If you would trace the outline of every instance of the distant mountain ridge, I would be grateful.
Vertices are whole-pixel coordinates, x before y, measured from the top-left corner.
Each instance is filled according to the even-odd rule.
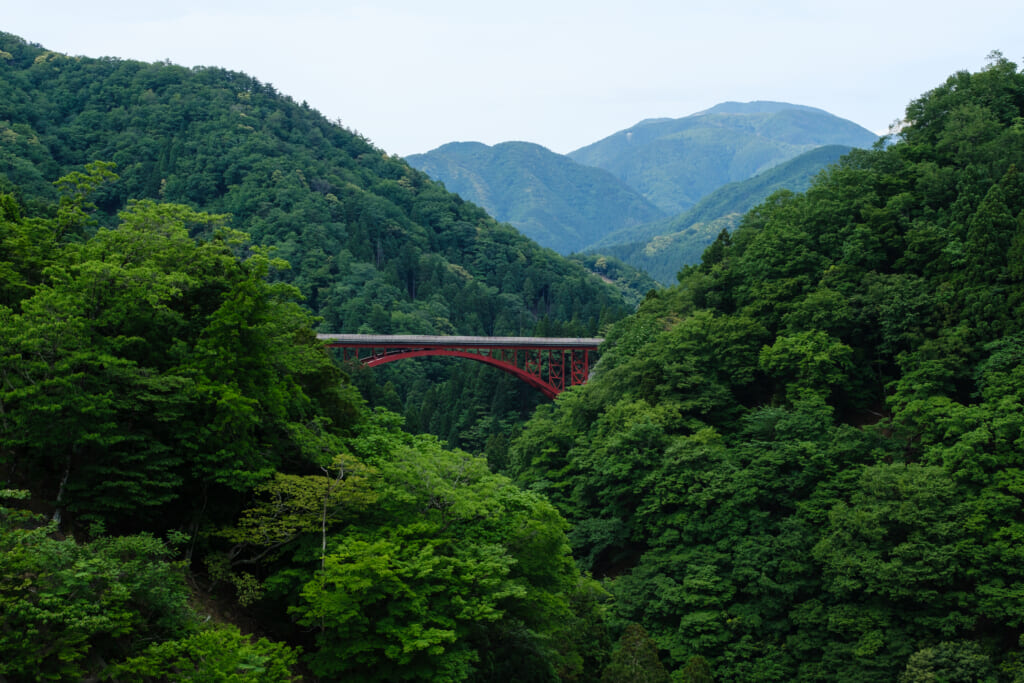
[[[724,184],[743,180],[816,147],[834,144],[868,148],[878,139],[876,134],[854,123],[816,108],[779,102],[756,101],[751,103],[726,102],[689,116],[677,119],[650,119],[572,152],[567,156],[582,164],[605,169],[636,190],[668,214],[678,214],[690,208],[706,195]]]
[[[406,158],[407,163],[444,183],[447,189],[482,207],[499,220],[511,223],[527,236],[563,254],[580,250],[612,231],[641,225],[664,217],[664,213],[634,190],[605,170],[584,166],[534,143],[512,141],[490,146],[477,142],[453,142],[423,154],[412,155]]]
[[[650,118],[564,156],[528,142],[506,142],[491,146],[476,142],[449,143],[424,154],[409,155],[406,162],[445,184],[446,188],[483,207],[500,221],[508,222],[535,240],[562,253],[598,250],[648,270],[660,282],[672,281],[680,266],[695,261],[721,228],[736,225],[732,213],[741,214],[777,189],[803,190],[812,176],[852,147],[870,147],[879,137],[861,126],[814,107],[773,101],[725,102],[683,118]],[[742,183],[806,154],[811,154],[795,166],[745,187]],[[726,194],[706,202],[720,188],[739,183]],[[700,205],[700,214],[687,215]]]
[[[810,106],[783,102],[759,100],[748,102],[728,101],[717,104],[710,108],[694,114],[695,115],[718,113],[726,114],[777,113],[784,110],[793,109],[830,115],[826,110]]]
[[[723,229],[730,231],[736,227],[743,215],[775,192],[783,189],[798,192],[804,192],[822,171],[853,149],[847,146],[831,145],[816,148],[746,180],[725,185],[706,196],[688,212],[641,226],[620,230],[605,236],[602,240],[588,247],[585,252],[606,254],[645,271],[658,281],[666,285],[673,284],[681,267],[699,262],[704,250]]]
[[[652,223],[616,231],[588,246],[587,251],[599,250],[603,247],[645,240],[664,234],[677,231],[693,223],[706,222],[736,214],[741,216],[779,189],[785,189],[795,192],[801,192],[808,188],[816,175],[851,151],[852,147],[840,145],[829,145],[816,148],[742,181],[724,185],[704,197],[688,211]]]

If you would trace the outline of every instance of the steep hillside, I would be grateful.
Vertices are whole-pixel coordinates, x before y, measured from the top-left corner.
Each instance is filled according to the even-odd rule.
[[[611,233],[585,250],[607,254],[649,273],[658,281],[667,284],[674,283],[681,268],[698,262],[705,248],[712,243],[721,231],[734,229],[744,214],[777,191],[804,192],[817,175],[851,151],[850,147],[831,145],[814,149],[746,180],[728,184],[707,195],[688,211],[678,216],[642,226]]]
[[[959,72],[906,107],[906,125],[890,147],[853,151],[802,194],[777,194],[745,215],[739,227],[710,245],[700,264],[683,270],[678,286],[649,295],[636,314],[614,326],[591,382],[538,410],[511,450],[510,469],[522,485],[545,492],[571,522],[573,549],[582,567],[608,579],[617,618],[643,626],[677,674],[685,668],[725,681],[1020,681],[1024,675],[1024,567],[1021,552],[1024,529],[1024,170],[1024,72],[997,54],[980,73]]]
[[[11,57],[0,63],[0,119],[5,143],[2,182],[18,191],[30,205],[35,195],[48,200],[56,196],[50,181],[95,159],[115,162],[120,180],[96,204],[108,216],[132,199],[157,198],[233,215],[233,226],[251,234],[258,243],[276,245],[292,263],[293,279],[331,328],[352,331],[367,320],[351,315],[338,298],[342,280],[359,287],[372,282],[379,290],[374,298],[389,314],[403,312],[421,320],[419,327],[430,327],[436,315],[422,316],[424,306],[435,293],[450,301],[467,288],[486,300],[510,293],[520,301],[524,318],[511,320],[506,305],[454,313],[450,322],[457,331],[487,333],[527,331],[544,315],[595,326],[604,306],[621,306],[620,295],[578,266],[558,258],[490,218],[483,210],[458,198],[404,163],[254,78],[219,69],[64,56],[3,33],[0,46]],[[583,309],[553,294],[556,288],[583,287],[573,294],[589,302]],[[526,279],[535,285],[530,293],[521,289]]]
[[[158,199],[231,216],[231,226],[249,234],[256,244],[273,246],[292,268],[278,276],[297,286],[326,331],[401,333],[528,334],[542,328],[547,334],[588,335],[633,309],[619,290],[583,268],[538,245],[396,158],[255,78],[222,69],[67,56],[0,33],[0,191],[14,192],[30,212],[48,212],[58,193],[51,182],[95,160],[115,163],[118,181],[98,190],[96,223],[116,225],[116,213],[137,199]],[[406,413],[412,428],[430,429],[456,443],[496,410],[494,430],[506,430],[538,400],[531,393],[487,367],[427,362],[357,377],[370,396]],[[458,399],[438,401],[437,390]]]
[[[663,213],[640,195],[606,171],[580,165],[539,145],[523,142],[505,142],[492,147],[477,143],[451,143],[426,153],[409,156],[405,160],[412,166],[443,182],[448,190],[483,207],[498,220],[508,222],[532,239],[563,254],[577,251],[612,231],[630,228],[663,217]]]
[[[109,162],[95,162],[58,180],[60,199],[52,205],[37,200],[33,216],[9,193],[0,192],[0,681],[232,681],[236,683],[285,683],[293,681],[540,681],[597,679],[610,650],[600,605],[602,589],[573,565],[564,521],[548,502],[492,472],[486,459],[448,448],[434,436],[403,433],[399,415],[367,406],[312,331],[317,319],[299,305],[297,288],[267,278],[284,264],[226,225],[227,219],[168,202],[134,200],[109,228],[95,229],[93,195],[116,180]]]
[[[669,214],[678,214],[689,209],[707,194],[725,184],[743,180],[823,144],[870,148],[878,136],[851,122],[815,108],[772,102],[733,103],[729,102],[684,118],[647,120],[569,154],[572,159],[582,164],[606,169]]]

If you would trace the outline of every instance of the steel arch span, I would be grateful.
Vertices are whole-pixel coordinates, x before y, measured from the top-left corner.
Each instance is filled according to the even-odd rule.
[[[486,337],[454,336],[331,334],[317,334],[318,338],[328,347],[341,349],[342,359],[360,362],[370,367],[409,358],[435,356],[461,357],[490,364],[512,374],[552,399],[568,387],[586,383],[590,373],[591,352],[596,351],[604,339],[596,338]]]

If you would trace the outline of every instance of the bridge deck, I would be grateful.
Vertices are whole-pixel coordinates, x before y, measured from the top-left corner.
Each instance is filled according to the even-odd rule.
[[[506,337],[429,335],[378,335],[356,334],[321,334],[316,337],[330,345],[354,347],[360,346],[373,347],[389,346],[394,347],[405,346],[423,348],[431,347],[438,348],[458,347],[463,348],[569,348],[596,349],[605,340],[598,338]]]

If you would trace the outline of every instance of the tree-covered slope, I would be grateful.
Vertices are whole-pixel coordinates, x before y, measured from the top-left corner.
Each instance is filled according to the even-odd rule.
[[[658,642],[664,660],[676,670],[709,665],[717,680],[890,681],[1018,681],[1023,676],[1024,574],[1020,541],[1024,536],[1024,363],[1024,74],[998,54],[984,71],[958,73],[907,106],[905,127],[890,147],[853,151],[802,194],[779,193],[747,214],[733,235],[723,234],[673,288],[650,295],[635,315],[614,326],[592,381],[539,409],[510,451],[510,470],[522,484],[549,496],[573,525],[570,535],[580,566],[608,579],[618,620],[638,623]]]
[[[447,331],[445,327],[482,334],[528,331],[544,314],[594,330],[604,309],[623,306],[614,289],[489,218],[479,207],[467,204],[401,161],[252,77],[215,68],[194,68],[103,58],[68,57],[3,34],[0,47],[9,56],[0,60],[0,119],[4,144],[3,177],[28,200],[54,197],[49,183],[64,173],[94,160],[115,162],[120,181],[97,202],[101,209],[115,210],[131,199],[160,198],[233,215],[233,226],[250,234],[258,244],[274,244],[293,265],[291,277],[332,330],[354,331],[367,321],[366,311],[346,309],[352,289],[374,288],[373,300],[408,331]],[[482,305],[461,306],[442,317],[428,310],[430,301],[451,302],[462,292]],[[514,296],[518,306],[498,304],[502,293]]]
[[[837,161],[853,148],[837,145],[829,145],[814,149],[745,180],[725,185],[705,196],[691,209],[677,216],[634,228],[616,231],[584,250],[608,254],[649,273],[664,284],[674,283],[681,267],[699,262],[702,253],[721,231],[735,229],[744,214],[779,190],[804,192],[820,172]]]
[[[297,289],[267,276],[285,265],[226,225],[228,217],[199,213],[183,205],[140,200],[120,212],[115,225],[97,230],[91,197],[116,180],[108,164],[96,163],[59,181],[61,200],[42,215],[30,215],[11,194],[0,194],[0,585],[0,680],[230,680],[268,683],[296,680],[523,680],[594,679],[607,655],[600,588],[573,568],[563,521],[548,502],[491,472],[484,458],[446,449],[434,436],[403,433],[399,416],[367,407],[313,333],[315,318],[299,305]],[[245,628],[223,624],[227,616]]]
[[[292,268],[275,276],[297,286],[310,310],[322,317],[321,330],[339,332],[420,333],[590,335],[634,308],[617,287],[528,239],[364,139],[250,76],[217,68],[186,68],[166,63],[150,64],[112,58],[69,57],[0,33],[0,190],[14,193],[30,212],[50,211],[56,196],[52,181],[95,160],[115,163],[119,179],[95,197],[100,225],[115,225],[115,214],[131,200],[157,199],[230,216],[232,227],[248,233],[257,245],[273,246]],[[506,432],[538,399],[486,366],[424,361],[357,377],[371,397],[407,414],[412,428],[430,429],[455,443],[481,419]],[[445,402],[434,391],[456,398]]]
[[[639,194],[606,171],[578,164],[541,146],[524,142],[505,142],[492,147],[478,143],[451,143],[426,153],[405,158],[414,167],[443,182],[447,189],[481,206],[497,219],[511,224],[532,239],[563,254],[577,251],[612,231],[629,228],[658,219],[665,214]]]
[[[490,471],[486,458],[446,447],[436,436],[407,433],[423,423],[501,455],[522,412],[537,401],[509,380],[455,364],[419,365],[375,383],[356,367],[347,377],[315,338],[315,328],[387,332],[554,333],[592,332],[631,308],[609,283],[534,243],[362,139],[243,74],[109,59],[69,58],[4,34],[0,38],[0,680],[446,680],[457,681],[595,679],[610,649],[600,606],[608,596],[572,565],[564,521],[548,502]],[[353,385],[358,382],[376,394],[370,407]],[[407,420],[380,407],[404,409]]]
[[[774,102],[725,103],[685,118],[648,120],[568,154],[578,163],[608,170],[668,214],[678,214],[689,209],[707,194],[725,184],[740,181],[814,148],[827,145],[845,145],[853,147],[869,147],[878,139],[875,134],[851,122],[815,108]]]

